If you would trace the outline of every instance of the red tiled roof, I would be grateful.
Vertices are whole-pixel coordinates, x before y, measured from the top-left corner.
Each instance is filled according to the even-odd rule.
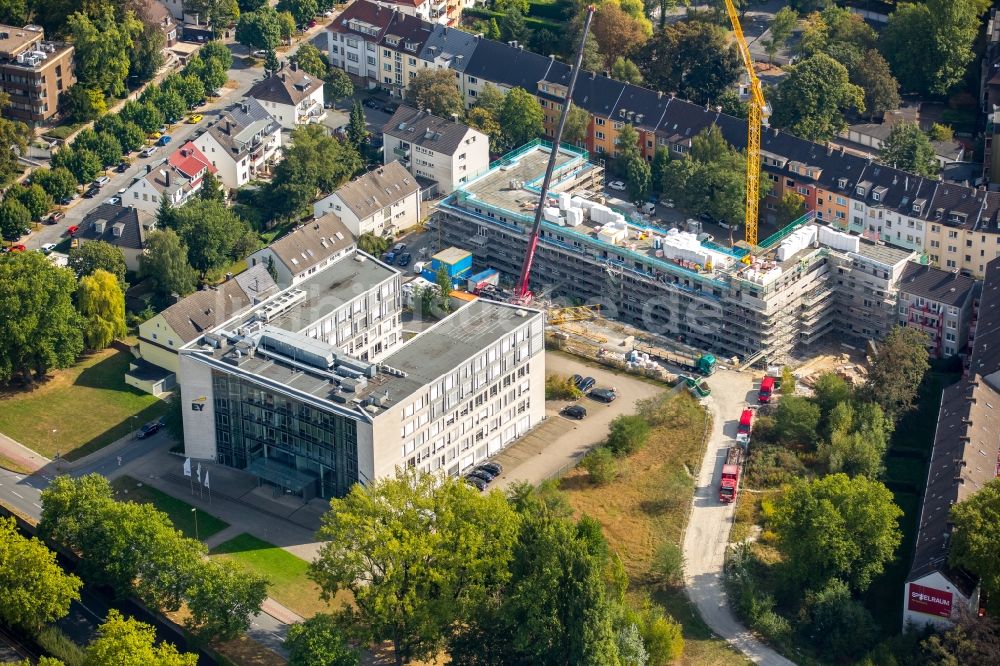
[[[212,174],[218,171],[197,147],[194,143],[189,141],[169,156],[168,163],[177,169],[190,179],[202,169],[207,168]]]

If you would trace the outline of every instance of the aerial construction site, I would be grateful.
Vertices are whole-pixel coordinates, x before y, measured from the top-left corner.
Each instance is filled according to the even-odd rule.
[[[884,336],[895,323],[894,286],[912,252],[886,246],[818,224],[808,214],[753,246],[741,242],[726,247],[693,230],[660,227],[630,206],[610,206],[601,192],[604,168],[581,149],[564,145],[559,148],[551,184],[545,199],[531,279],[533,294],[562,305],[599,304],[602,314],[741,363],[785,361],[799,347],[813,346],[831,334],[859,343]],[[497,160],[489,171],[459,189],[440,204],[436,218],[444,241],[471,251],[476,264],[496,268],[512,282],[519,276],[528,249],[544,171],[553,146],[545,141],[535,141]]]

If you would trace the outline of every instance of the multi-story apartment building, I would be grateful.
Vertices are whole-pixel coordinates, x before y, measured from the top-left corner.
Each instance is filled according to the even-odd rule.
[[[603,313],[723,356],[781,361],[800,345],[809,345],[831,334],[857,342],[884,336],[896,321],[896,283],[911,253],[812,222],[812,214],[762,242],[751,257],[746,250],[727,248],[675,229],[666,229],[595,200],[603,179],[603,168],[589,161],[587,151],[563,146],[557,159],[551,198],[543,213],[542,233],[533,269],[533,290],[551,297],[600,304]],[[540,180],[551,149],[538,141],[502,158],[489,172],[463,186],[440,204],[436,218],[445,242],[471,250],[475,262],[498,269],[509,278],[517,277],[528,242]]]
[[[328,213],[299,226],[277,240],[247,257],[247,262],[250,267],[261,265],[274,273],[276,282],[282,288],[295,285],[356,249],[356,239],[336,215]]]
[[[898,303],[898,321],[900,325],[918,329],[928,335],[928,348],[933,357],[938,358],[951,356],[963,350],[969,338],[974,299],[977,291],[977,281],[956,271],[945,271],[929,266],[911,262],[906,267],[900,280]]]
[[[343,185],[335,192],[313,204],[314,214],[317,218],[331,213],[337,216],[355,237],[368,233],[387,236],[397,234],[420,222],[420,187],[416,179],[398,162],[393,161],[382,167],[377,168]]]
[[[399,107],[392,117],[382,128],[384,141],[384,159],[386,164],[397,160],[416,177],[423,178],[435,182],[435,187],[427,193],[449,193],[470,179],[484,172],[489,167],[489,139],[485,134],[456,121],[443,119],[404,105]]]
[[[227,188],[236,189],[269,170],[277,158],[281,145],[281,125],[257,100],[247,97],[228,107],[219,120],[209,126],[208,130],[192,142],[217,170],[219,178]]]
[[[337,262],[310,279],[266,301],[254,310],[207,332],[180,352],[180,380],[184,410],[185,444],[187,455],[250,471],[261,480],[305,498],[343,496],[355,482],[366,483],[407,467],[455,475],[508,445],[544,418],[544,315],[537,311],[477,299],[401,345],[399,273],[361,253]],[[370,341],[352,352],[339,340],[341,329]],[[320,291],[307,291],[313,279],[325,285]],[[369,346],[376,337],[384,344],[377,352]]]
[[[950,514],[952,507],[972,496],[997,477],[1000,464],[1000,414],[994,406],[1000,404],[1000,346],[996,342],[1000,333],[1000,259],[994,259],[986,265],[979,308],[972,325],[976,330],[965,378],[943,390],[915,544],[915,553],[904,588],[903,607],[904,625],[950,627],[965,613],[979,611],[980,589],[978,578],[968,571],[949,563],[949,550],[953,526]]]
[[[325,117],[323,80],[315,78],[291,63],[258,82],[247,92],[247,96],[256,100],[287,130],[292,130],[298,126],[322,121]]]
[[[771,185],[761,208],[763,226],[774,223],[777,203],[788,191],[800,195],[817,220],[857,232],[901,248],[925,253],[934,265],[982,276],[987,262],[1000,255],[1000,232],[996,218],[1000,194],[913,175],[882,165],[839,147],[809,142],[776,129],[767,129],[761,138],[762,168]],[[718,108],[699,106],[664,93],[621,82],[593,72],[581,72],[572,102],[589,113],[590,121],[583,146],[596,157],[615,154],[618,149],[618,133],[626,123],[636,128],[644,155],[649,161],[661,147],[678,158],[689,151],[693,137],[711,125],[718,125],[727,141],[741,149],[746,146],[746,121],[722,114]],[[418,66],[452,69],[467,105],[474,104],[486,83],[505,91],[520,86],[537,97],[543,109],[546,135],[553,135],[569,79],[570,66],[553,58],[531,52],[519,46],[479,38],[453,30],[434,26],[418,55]],[[369,34],[354,32],[361,50],[400,51],[384,44],[382,31],[372,29]],[[376,4],[358,0],[344,14],[374,21]],[[341,37],[339,21],[330,26],[331,53]],[[386,28],[392,19],[383,12],[380,19]],[[379,79],[369,77],[371,86]]]
[[[5,116],[33,125],[47,121],[55,115],[58,109],[60,94],[76,83],[73,60],[74,48],[69,45],[46,41],[41,26],[31,25],[20,28],[0,24],[0,90],[10,95],[10,103],[4,110]]]
[[[404,95],[410,80],[422,69],[424,64],[419,58],[419,54],[432,33],[432,24],[409,15],[397,13],[391,19],[383,37],[378,43],[378,84],[389,91],[393,96],[400,97]]]
[[[331,65],[338,67],[364,82],[373,85],[380,80],[378,46],[396,12],[392,9],[370,2],[353,2],[327,27],[328,52]]]

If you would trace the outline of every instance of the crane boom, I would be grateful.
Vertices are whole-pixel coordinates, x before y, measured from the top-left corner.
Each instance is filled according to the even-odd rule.
[[[758,238],[758,219],[760,195],[759,189],[761,162],[760,148],[762,125],[767,109],[760,81],[756,74],[748,45],[743,34],[738,15],[732,0],[726,0],[727,11],[736,39],[742,62],[749,79],[750,97],[748,119],[748,138],[746,162],[746,184],[745,239],[750,246],[756,246]]]
[[[592,18],[596,7],[590,4],[587,9],[581,37],[566,93],[565,99],[544,175],[538,205],[535,211],[531,235],[514,296],[515,301],[523,303],[530,301],[532,296],[529,285],[532,265],[538,242],[543,210],[558,154],[561,139],[572,102],[572,97],[578,75],[582,62],[584,48],[588,35]]]

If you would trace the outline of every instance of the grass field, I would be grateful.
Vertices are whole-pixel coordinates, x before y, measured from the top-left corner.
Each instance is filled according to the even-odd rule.
[[[307,577],[308,563],[301,559],[274,545],[248,534],[244,533],[212,549],[212,555],[231,559],[248,570],[266,577],[270,582],[268,593],[272,598],[301,616],[308,618],[322,611],[328,611],[341,605],[336,599],[332,605],[321,600],[319,587]]]
[[[586,514],[600,521],[610,545],[621,557],[630,578],[630,594],[651,590],[650,563],[656,547],[664,541],[680,544],[687,519],[694,488],[693,471],[699,469],[704,450],[703,441],[708,416],[693,399],[684,392],[664,404],[660,411],[663,424],[654,429],[645,447],[622,462],[620,477],[604,487],[591,484],[583,470],[575,469],[566,474],[560,485],[578,515]],[[703,622],[681,588],[675,587],[656,592],[652,598],[683,624],[685,647],[681,663],[712,665],[746,663],[725,642],[715,636]]]
[[[75,367],[54,372],[32,390],[13,390],[0,393],[0,431],[46,457],[52,458],[58,452],[66,459],[73,460],[93,452],[133,431],[143,424],[163,416],[167,403],[124,384],[124,374],[132,357],[126,350],[110,349],[85,356]]]
[[[13,472],[26,475],[31,474],[32,471],[15,461],[1,454],[0,455],[0,467]]]
[[[140,485],[136,479],[123,475],[114,481],[113,485],[118,492],[118,499],[152,504],[159,510],[167,514],[176,528],[180,530],[189,538],[198,538],[202,541],[228,527],[228,523],[199,509],[194,513],[191,505],[148,485]],[[195,515],[197,515],[197,536],[195,526]]]

